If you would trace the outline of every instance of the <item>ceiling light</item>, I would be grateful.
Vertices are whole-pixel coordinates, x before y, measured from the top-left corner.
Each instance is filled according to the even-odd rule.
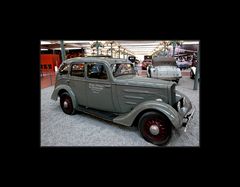
[[[41,45],[49,44],[53,44],[51,42],[45,41],[41,41]]]
[[[187,42],[183,42],[183,44],[193,44],[191,45],[195,44],[199,44],[199,41],[185,41]]]
[[[85,41],[83,40],[79,41],[81,40],[77,41],[74,41],[64,40],[64,43],[89,43],[93,41]]]

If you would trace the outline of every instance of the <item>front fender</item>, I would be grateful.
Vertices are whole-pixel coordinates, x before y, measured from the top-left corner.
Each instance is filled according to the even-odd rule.
[[[72,100],[73,106],[75,110],[77,107],[77,103],[75,95],[71,88],[67,85],[60,85],[56,87],[53,92],[51,96],[51,99],[57,101],[59,92],[62,90],[66,90],[69,94]]]
[[[154,100],[150,100],[152,101],[146,101],[138,105],[130,112],[126,114],[122,115],[119,116],[113,119],[113,122],[127,126],[131,126],[138,115],[139,114],[145,110],[156,110],[164,114],[170,121],[175,128],[177,128],[181,127],[182,123],[182,119],[177,111],[171,106],[163,102]]]

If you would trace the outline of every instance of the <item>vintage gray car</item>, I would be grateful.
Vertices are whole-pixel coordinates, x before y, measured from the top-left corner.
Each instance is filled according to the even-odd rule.
[[[179,128],[186,125],[192,117],[194,113],[191,103],[188,97],[174,89],[177,83],[136,76],[133,65],[129,60],[122,59],[91,57],[78,57],[64,61],[61,65],[57,74],[55,88],[52,94],[51,98],[56,101],[60,96],[60,104],[63,112],[70,115],[74,114],[76,110],[122,125],[129,126],[137,126],[144,139],[156,145],[162,145],[167,143],[171,137],[172,127]]]
[[[156,78],[164,80],[174,81],[177,83],[178,83],[180,78],[182,78],[181,70],[177,67],[176,60],[175,58],[169,57],[155,57],[157,58],[153,58],[152,65],[153,66],[148,66],[147,71],[147,76],[151,78]]]

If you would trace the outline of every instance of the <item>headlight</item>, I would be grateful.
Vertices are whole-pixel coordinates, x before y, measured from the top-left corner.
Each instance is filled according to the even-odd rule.
[[[183,97],[183,106],[187,105],[186,104],[186,99],[187,98]]]
[[[181,106],[181,102],[179,101],[178,100],[177,106],[178,112],[180,110]]]

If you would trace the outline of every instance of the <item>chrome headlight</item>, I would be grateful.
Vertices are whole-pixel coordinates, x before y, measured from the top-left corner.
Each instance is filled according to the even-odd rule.
[[[187,98],[183,97],[183,106],[187,105],[186,104],[186,99]]]
[[[180,110],[181,106],[181,102],[179,101],[178,100],[177,106],[178,112]]]

